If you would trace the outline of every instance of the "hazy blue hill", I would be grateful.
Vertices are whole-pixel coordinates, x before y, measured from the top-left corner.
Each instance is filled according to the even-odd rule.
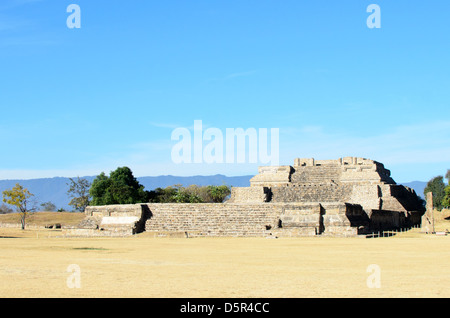
[[[419,181],[411,181],[413,182],[404,183],[401,185],[407,186],[415,190],[416,194],[421,197],[424,198],[425,198],[424,193],[423,193],[425,188],[427,184],[427,182]]]
[[[71,208],[68,204],[70,200],[67,194],[69,188],[68,183],[70,182],[69,178],[59,177],[52,178],[44,178],[24,180],[0,180],[0,193],[5,190],[13,188],[17,182],[34,194],[34,199],[38,202],[38,206],[42,203],[50,201],[55,204],[58,209],[62,208],[70,210]],[[84,177],[91,182],[96,177]]]
[[[5,190],[14,187],[16,183],[19,183],[33,193],[38,204],[50,201],[55,204],[58,209],[61,208],[72,210],[68,204],[71,199],[66,195],[69,188],[68,183],[70,182],[69,178],[59,177],[53,178],[47,178],[23,180],[0,180],[0,193]],[[179,184],[183,186],[188,186],[194,184],[201,186],[208,185],[220,185],[225,184],[230,186],[245,187],[250,185],[249,179],[253,176],[245,176],[229,177],[222,175],[202,176],[180,177],[168,175],[166,176],[161,176],[141,177],[136,179],[144,186],[146,190],[152,190],[158,187],[164,188],[168,186]],[[82,177],[92,182],[96,177],[93,176]]]
[[[188,186],[194,184],[199,186],[214,185],[220,185],[224,184],[237,187],[246,187],[250,186],[250,179],[254,176],[244,176],[228,177],[223,175],[217,174],[219,175],[205,176],[197,176],[181,177],[168,175],[164,176],[148,177],[143,177],[137,178],[140,183],[144,186],[146,190],[156,189],[157,187],[166,188],[164,187],[180,184],[183,186]]]

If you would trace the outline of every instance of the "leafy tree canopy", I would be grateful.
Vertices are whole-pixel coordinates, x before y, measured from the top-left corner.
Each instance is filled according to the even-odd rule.
[[[94,179],[89,192],[92,198],[91,204],[94,205],[128,204],[140,203],[148,201],[148,192],[144,190],[144,186],[141,185],[134,176],[130,168],[126,167],[120,167],[110,173],[109,177],[103,172]]]
[[[441,210],[443,206],[444,205],[442,205],[445,194],[445,185],[443,181],[443,176],[439,176],[432,178],[427,184],[426,189],[425,187],[424,192],[425,198],[427,193],[431,191],[433,194],[433,206],[439,210]]]
[[[445,192],[444,197],[442,201],[442,206],[446,208],[449,208],[450,206],[450,185],[449,185],[445,187],[444,192]]]
[[[149,192],[149,202],[172,203],[222,203],[231,192],[230,188],[226,185],[216,186],[203,186],[191,185],[187,187],[183,187],[180,185],[176,185],[163,188],[158,188]]]
[[[12,189],[3,191],[3,202],[16,207],[17,211],[19,212],[21,223],[22,228],[24,231],[26,223],[26,219],[30,211],[32,211],[36,208],[30,208],[30,198],[34,196],[34,195],[21,185],[18,182]]]
[[[72,199],[69,203],[76,211],[84,212],[85,208],[90,204],[90,198],[89,189],[91,185],[89,181],[83,178],[77,177],[77,179],[75,180],[71,178],[70,179],[68,194]]]
[[[45,203],[40,204],[42,211],[53,212],[57,210],[56,205],[49,201],[47,202],[43,202]]]

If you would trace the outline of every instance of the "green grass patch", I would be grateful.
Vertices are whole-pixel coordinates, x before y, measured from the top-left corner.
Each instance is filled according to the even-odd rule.
[[[76,250],[109,250],[105,248],[104,248],[88,247],[76,247],[71,249]]]

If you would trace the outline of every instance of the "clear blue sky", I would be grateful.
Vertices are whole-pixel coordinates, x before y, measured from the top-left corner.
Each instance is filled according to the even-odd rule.
[[[280,164],[292,165],[295,157],[335,159],[345,156],[365,157],[383,162],[397,182],[426,181],[436,175],[443,175],[450,166],[450,0],[417,1],[395,0],[384,1],[216,0],[125,1],[111,0],[1,0],[0,5],[0,179],[95,175],[103,171],[107,173],[119,166],[129,166],[137,176],[215,174],[235,175],[256,174],[258,164],[173,164],[170,152],[175,142],[170,139],[172,130],[178,127],[192,128],[194,120],[200,120],[207,128],[280,128]],[[367,6],[372,3],[379,4],[381,11],[381,29],[371,29],[366,26]],[[68,29],[66,7],[73,2],[81,7],[81,29]]]

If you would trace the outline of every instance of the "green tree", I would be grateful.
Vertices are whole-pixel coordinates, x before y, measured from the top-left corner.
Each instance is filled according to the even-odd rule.
[[[200,197],[199,193],[198,188],[197,186],[190,186],[186,188],[181,186],[177,188],[177,192],[172,198],[174,202],[179,203],[202,203],[205,201]]]
[[[11,207],[3,203],[2,204],[0,207],[0,214],[4,214],[13,213],[14,211]]]
[[[443,176],[439,176],[432,178],[427,184],[426,189],[425,187],[424,192],[425,198],[427,193],[431,191],[433,194],[433,207],[434,207],[440,211],[441,210],[443,205],[442,205],[445,194],[445,185],[443,181]]]
[[[40,204],[42,211],[44,211],[51,212],[56,211],[56,207],[53,203],[49,201],[50,202],[45,202],[41,204]]]
[[[180,185],[175,185],[173,186],[169,186],[165,188],[158,188],[149,192],[149,202],[170,203],[221,203],[231,192],[230,188],[226,185],[218,186],[203,186],[191,185],[187,187],[183,187]]]
[[[442,201],[442,206],[445,208],[449,208],[450,206],[450,185],[449,185],[445,187],[444,192],[444,197]]]
[[[180,185],[175,185],[173,186],[169,186],[165,188],[157,188],[154,190],[149,192],[149,202],[168,203],[202,203],[203,201],[198,192],[196,186],[190,186],[185,188]]]
[[[111,182],[110,189],[111,194],[114,200],[119,204],[146,202],[148,195],[144,188],[137,180],[134,176],[130,168],[126,167],[121,167],[110,173],[110,178]]]
[[[174,202],[173,199],[173,195],[174,197],[177,193],[177,189],[169,186],[170,187],[163,188],[159,187],[149,192],[149,202],[158,203],[165,203]]]
[[[77,177],[76,181],[75,179],[69,178],[70,181],[69,186],[68,195],[72,198],[69,204],[77,211],[84,212],[86,207],[90,204],[90,197],[89,190],[91,185],[89,181],[83,178]]]
[[[231,189],[227,186],[226,185],[222,185],[220,186],[209,186],[207,187],[209,196],[210,196],[212,202],[217,203],[222,203],[227,196],[231,193]]]
[[[111,200],[110,198],[109,189],[111,181],[110,180],[108,176],[106,176],[104,172],[101,172],[93,181],[91,187],[89,191],[91,198],[92,196],[91,204],[95,206],[103,205],[107,205],[107,203]]]
[[[189,192],[183,191],[178,191],[172,198],[173,202],[180,203],[202,203],[202,201],[198,196],[187,193]]]
[[[111,172],[109,177],[102,172],[100,175],[95,178],[90,189],[90,194],[92,197],[91,205],[130,204],[148,202],[149,194],[133,175],[131,169],[127,167],[120,167]]]
[[[30,198],[35,196],[25,188],[18,183],[11,189],[3,191],[3,202],[16,207],[16,208],[19,213],[21,224],[22,230],[24,230],[26,225],[26,220],[30,212],[34,210],[34,208],[30,208]]]

